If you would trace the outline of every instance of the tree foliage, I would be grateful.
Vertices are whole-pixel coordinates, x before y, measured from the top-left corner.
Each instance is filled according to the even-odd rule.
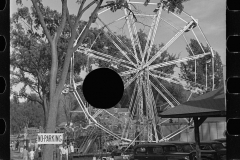
[[[197,60],[196,61],[196,83],[207,86],[206,85],[206,62],[207,64],[207,82],[208,90],[209,92],[212,88],[213,84],[212,77],[213,79],[212,67],[212,63],[211,56],[209,55]],[[223,72],[222,63],[219,55],[215,50],[214,53],[214,81],[215,89],[219,87],[223,84]],[[179,76],[184,79],[193,82],[195,82],[195,61],[193,60],[185,63],[181,63],[180,72]],[[189,45],[191,47],[192,51],[191,53],[191,51],[188,47],[186,48],[189,54],[189,56],[196,55],[204,53],[203,52],[200,46],[196,40],[192,39]],[[210,48],[201,44],[205,52],[210,52]],[[192,83],[188,86],[203,88],[204,90],[204,87],[202,87],[193,83]]]
[[[11,134],[17,134],[21,133],[21,132],[25,126],[31,127],[35,127],[40,128],[38,127],[43,126],[43,120],[44,122],[43,115],[43,110],[42,110],[40,105],[36,103],[28,102],[21,103],[17,103],[12,99],[10,103],[10,128]]]

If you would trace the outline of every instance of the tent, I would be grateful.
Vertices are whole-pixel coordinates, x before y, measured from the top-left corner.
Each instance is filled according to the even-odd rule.
[[[199,127],[207,118],[208,117],[225,117],[226,115],[226,106],[225,93],[224,86],[222,86],[215,90],[202,95],[195,98],[191,100],[181,104],[173,108],[163,112],[159,114],[159,117],[166,118],[187,118],[192,117],[194,121],[194,125],[195,139],[197,148],[197,152],[199,153],[197,157],[200,157],[199,148],[200,141],[199,134]]]

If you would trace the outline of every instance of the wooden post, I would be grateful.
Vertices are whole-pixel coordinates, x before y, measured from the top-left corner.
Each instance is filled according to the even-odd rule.
[[[198,117],[193,117],[194,123],[194,132],[195,136],[196,148],[196,154],[197,160],[201,160],[200,144],[199,132],[199,128]]]

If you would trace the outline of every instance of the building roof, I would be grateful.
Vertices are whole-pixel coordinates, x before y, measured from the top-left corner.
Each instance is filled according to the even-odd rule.
[[[169,118],[182,118],[198,116],[198,117],[203,116],[223,117],[226,116],[226,112],[225,97],[224,88],[223,86],[215,90],[202,95],[195,98],[190,101],[188,101],[177,106],[173,108],[163,112],[159,114],[160,117]]]

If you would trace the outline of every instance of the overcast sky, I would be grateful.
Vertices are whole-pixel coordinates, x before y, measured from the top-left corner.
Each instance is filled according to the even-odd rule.
[[[213,49],[217,51],[221,57],[223,64],[226,64],[226,0],[191,0],[184,3],[184,11],[198,20],[200,26],[208,41],[213,48]],[[178,32],[171,27],[163,21],[160,21],[155,40],[155,44],[163,43],[165,44]],[[173,54],[177,54],[180,53],[180,57],[186,57],[188,53],[186,51],[186,43],[183,38],[179,38],[169,47],[168,51]],[[120,10],[115,13],[108,11],[100,15],[100,18],[106,23],[110,22],[124,16],[124,12]],[[163,12],[161,16],[163,18],[172,24],[179,29],[184,27],[185,23],[177,17],[167,13]],[[43,0],[43,5],[48,6],[52,9],[61,12],[61,0]],[[125,21],[122,20],[110,26],[111,30],[118,32],[123,31],[126,36],[130,35],[127,29],[127,24],[122,31],[121,29]],[[69,0],[68,5],[70,14],[77,14],[78,9],[79,5],[76,4],[76,0]],[[153,14],[153,11],[156,7],[152,5],[148,5],[147,7],[143,7],[143,5],[138,5],[134,5],[143,12],[141,13]],[[200,42],[206,45],[205,41],[200,31],[196,27],[194,30]],[[18,6],[15,4],[16,0],[12,0],[10,6],[10,15],[17,11]],[[139,21],[150,26],[152,21],[151,18],[141,18],[140,16]],[[89,17],[91,12],[94,7],[92,7],[83,14],[83,20],[87,21]],[[185,35],[189,43],[190,38],[194,38],[193,32],[189,32]],[[144,27],[140,23],[136,25],[139,30],[140,26],[148,35],[148,27]],[[32,5],[30,0],[23,0],[23,6],[27,6],[29,7]],[[191,19],[182,13],[180,17],[189,22]],[[133,0],[139,2],[143,2],[146,0]],[[149,2],[159,2],[159,0],[152,0]],[[88,0],[87,3],[92,2]],[[102,25],[98,20],[97,22]]]
[[[199,25],[206,36],[210,44],[213,48],[215,50],[220,54],[223,64],[225,64],[226,58],[226,24],[226,14],[225,16],[226,10],[226,0],[191,0],[184,3],[184,11],[192,16],[199,21]],[[157,34],[155,43],[161,42],[164,43],[168,42],[176,33],[173,28],[170,27],[163,22],[160,22],[159,28]],[[108,11],[100,15],[100,16],[106,23],[121,17],[124,15],[122,11],[115,13]],[[172,53],[177,53],[182,52],[184,58],[184,54],[187,55],[183,50],[186,46],[186,44],[178,42],[177,41],[183,41],[184,40],[180,38],[180,39],[176,41],[168,50]],[[52,9],[56,10],[61,11],[61,0],[43,0],[44,6],[48,6]],[[68,3],[70,14],[76,14],[80,5],[76,4],[76,0],[69,0]],[[180,24],[179,19],[169,14],[162,14],[162,17],[168,20],[173,24]],[[10,14],[14,13],[19,6],[16,5],[15,0],[11,1]],[[92,6],[83,16],[83,20],[88,20],[90,14],[93,8]],[[23,0],[23,5],[29,7],[31,4],[31,0]],[[197,29],[196,28],[196,33],[201,42],[204,42]],[[147,9],[143,8],[143,12],[146,10],[145,14],[146,13],[153,13],[151,9]],[[151,19],[144,19],[142,22],[146,24],[146,22],[151,24]],[[152,0],[149,2],[159,2],[159,0]],[[144,0],[133,0],[140,2],[140,1],[144,2]],[[135,5],[141,9],[141,5]],[[151,8],[150,4],[147,8]],[[183,27],[182,23],[179,27]],[[119,23],[114,24],[119,26]],[[192,34],[188,37],[191,38]],[[145,32],[148,32],[147,28]],[[183,16],[185,14],[180,14]]]

